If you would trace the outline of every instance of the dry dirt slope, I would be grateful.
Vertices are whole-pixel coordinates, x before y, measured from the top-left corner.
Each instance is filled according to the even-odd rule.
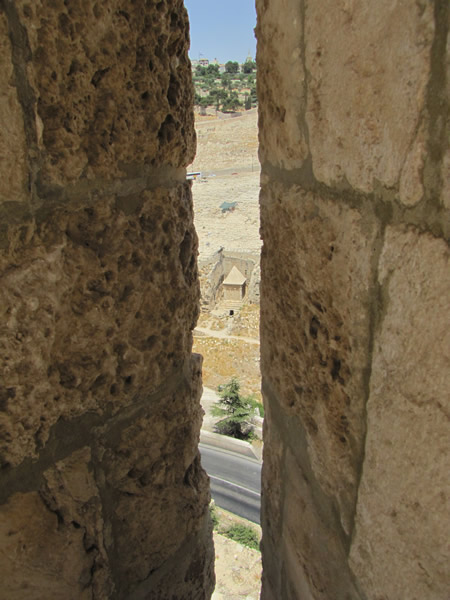
[[[193,163],[188,167],[188,171],[198,171],[251,168],[252,163],[255,171],[259,170],[258,153],[257,108],[242,113],[237,117],[218,118],[210,116],[204,117],[196,115],[197,153]]]
[[[197,117],[196,123],[197,137],[197,154],[193,164],[188,167],[188,171],[201,171],[205,177],[193,182],[193,191],[195,224],[199,238],[199,259],[201,260],[213,254],[222,246],[227,250],[259,252],[261,244],[259,234],[259,166],[257,155],[257,111],[253,110],[234,118]],[[231,213],[223,213],[220,207],[224,201],[238,203],[235,211]]]

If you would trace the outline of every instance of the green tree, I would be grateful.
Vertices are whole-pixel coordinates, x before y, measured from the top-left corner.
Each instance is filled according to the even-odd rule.
[[[231,89],[231,77],[229,73],[223,73],[221,76],[221,82],[223,86],[229,88],[227,89]]]
[[[238,73],[239,71],[239,64],[238,62],[228,61],[225,65],[225,71],[232,74],[234,73]]]
[[[241,67],[242,72],[248,74],[252,73],[253,71],[256,67],[256,63],[255,63],[252,61],[246,61]]]
[[[206,72],[208,75],[219,76],[219,65],[215,64],[209,64],[206,68]]]
[[[218,89],[214,89],[210,91],[208,98],[210,105],[214,105],[216,108],[216,110],[219,110],[221,106],[227,100],[228,96],[227,91],[222,88]]]
[[[206,75],[207,71],[208,70],[204,67],[200,65],[197,65],[196,68],[195,72],[197,76],[202,77],[203,77]]]
[[[206,114],[206,109],[209,105],[210,106],[209,98],[206,96],[205,97],[201,97],[199,103],[198,101],[198,106],[199,104],[201,110],[200,114]]]
[[[231,91],[228,97],[223,101],[222,106],[222,111],[225,112],[233,112],[237,110],[238,108],[242,107],[242,104],[239,99],[236,91]]]
[[[234,376],[228,383],[218,387],[220,400],[212,408],[212,415],[224,417],[216,423],[216,431],[221,434],[230,436],[239,439],[251,439],[253,436],[253,426],[251,423],[251,416],[254,411],[249,398],[245,397],[240,394],[240,383]]]

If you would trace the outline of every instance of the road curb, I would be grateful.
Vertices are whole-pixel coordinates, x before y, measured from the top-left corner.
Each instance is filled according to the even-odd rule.
[[[200,442],[211,446],[216,447],[249,457],[258,460],[260,460],[250,443],[245,441],[218,434],[204,430],[200,430]]]

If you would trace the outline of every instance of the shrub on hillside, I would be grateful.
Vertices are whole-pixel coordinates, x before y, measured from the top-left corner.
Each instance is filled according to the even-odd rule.
[[[239,524],[232,525],[227,531],[226,530],[223,534],[230,539],[250,548],[254,549],[259,550],[259,538],[257,532],[250,526]]]

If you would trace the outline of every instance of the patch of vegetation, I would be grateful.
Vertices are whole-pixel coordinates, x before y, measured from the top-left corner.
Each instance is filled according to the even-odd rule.
[[[206,67],[198,65],[195,70],[193,79],[195,88],[195,104],[204,109],[212,107],[223,112],[234,112],[243,107],[248,110],[257,105],[256,78],[255,80],[256,65],[255,61],[248,61],[241,65],[236,62],[228,61],[225,66],[225,72],[221,74],[218,64],[210,64]]]
[[[252,549],[259,550],[259,537],[256,531],[250,526],[239,524],[235,524],[223,533],[226,537],[243,545]]]
[[[247,547],[260,551],[260,535],[255,527],[252,527],[248,522],[217,507],[213,501],[211,501],[209,508],[214,531],[222,535]]]
[[[259,415],[260,417],[264,418],[265,414],[264,412],[264,408],[263,404],[250,395],[247,399],[250,404],[254,410],[254,413]]]
[[[232,377],[232,379],[227,383],[218,387],[219,401],[212,407],[211,411],[213,416],[224,417],[217,422],[215,428],[218,433],[243,440],[249,440],[254,439],[254,427],[251,421],[252,417],[255,413],[255,404],[260,404],[252,397],[246,397],[240,394],[240,383],[236,377]]]

